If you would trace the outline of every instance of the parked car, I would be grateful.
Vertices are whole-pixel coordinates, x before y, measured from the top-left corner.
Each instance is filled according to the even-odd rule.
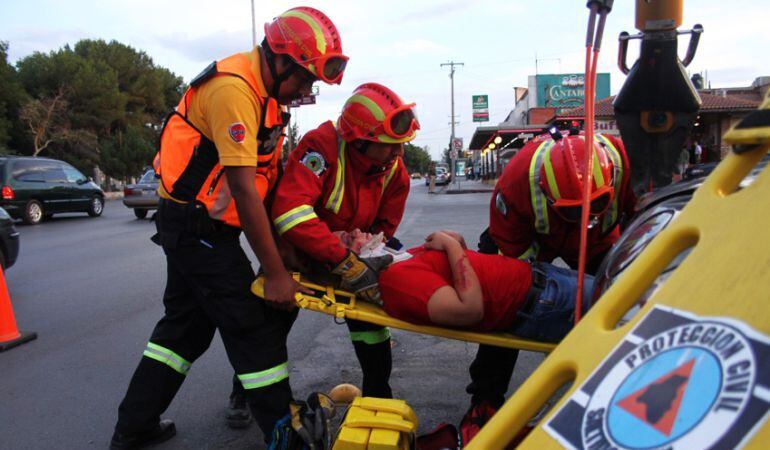
[[[138,182],[139,183],[129,185],[124,188],[124,193],[123,202],[125,206],[133,209],[135,215],[138,219],[142,219],[146,217],[149,211],[157,209],[159,200],[157,192],[159,181],[153,169],[149,169],[144,174]]]
[[[28,224],[37,224],[57,213],[72,212],[85,212],[92,217],[97,217],[102,214],[104,206],[104,193],[94,182],[68,163],[54,159],[35,157],[5,156],[0,158],[0,184],[2,188],[0,199],[0,205],[14,218],[21,219]]]
[[[14,220],[4,209],[0,208],[0,267],[4,271],[11,267],[16,261],[19,251],[19,234],[14,225]]]
[[[685,169],[682,178],[684,180],[690,180],[702,177],[708,176],[717,166],[718,162],[710,162],[697,164],[692,165]]]
[[[422,178],[422,175],[418,172],[414,172],[411,174],[411,178],[414,179],[418,179]]]
[[[438,167],[435,171],[435,185],[448,185],[451,181],[451,177],[448,170],[442,167]],[[427,176],[425,180],[425,184],[427,187],[430,183],[430,176]]]
[[[437,170],[436,173],[436,177],[435,184],[438,185],[446,185],[450,183],[451,181],[451,177],[448,170]]]

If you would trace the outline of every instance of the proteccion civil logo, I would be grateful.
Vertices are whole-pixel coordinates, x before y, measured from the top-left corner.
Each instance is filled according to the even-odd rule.
[[[689,450],[696,449],[733,449],[742,447],[765,421],[770,410],[770,339],[740,321],[721,317],[699,317],[687,312],[656,305],[623,340],[586,381],[564,404],[544,428],[566,448],[577,449]]]

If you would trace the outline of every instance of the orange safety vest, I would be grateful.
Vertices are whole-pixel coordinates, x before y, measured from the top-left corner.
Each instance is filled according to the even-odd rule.
[[[273,98],[262,98],[259,93],[254,75],[251,69],[252,61],[242,52],[212,64],[193,80],[174,111],[168,116],[161,134],[158,168],[163,190],[175,201],[183,203],[197,201],[205,205],[210,216],[231,226],[240,227],[240,221],[231,195],[224,176],[224,167],[220,164],[217,150],[213,142],[196,128],[187,118],[188,107],[198,88],[207,81],[217,76],[236,76],[248,84],[262,110],[262,122],[259,126],[257,151],[258,161],[254,184],[261,198],[264,200],[277,181],[278,166],[288,115]]]

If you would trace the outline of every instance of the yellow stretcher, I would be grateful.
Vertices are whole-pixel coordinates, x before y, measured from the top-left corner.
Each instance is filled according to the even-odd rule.
[[[382,308],[370,303],[357,301],[354,294],[340,290],[335,290],[333,286],[322,286],[306,279],[298,273],[294,273],[295,279],[315,293],[311,294],[297,294],[297,303],[302,308],[330,315],[338,319],[352,319],[389,327],[401,329],[418,333],[494,346],[547,353],[553,350],[555,344],[534,341],[520,338],[508,333],[485,333],[438,327],[417,325],[393,318],[384,312]],[[260,297],[264,297],[264,277],[259,277],[253,282],[251,290],[254,294]]]
[[[518,448],[530,449],[575,448],[767,449],[770,442],[770,306],[770,166],[763,169],[750,185],[736,192],[739,183],[770,150],[770,92],[757,115],[724,136],[727,142],[743,145],[719,164],[675,221],[659,234],[597,303],[575,329],[555,349],[466,448],[470,450],[502,449],[561,385],[572,381],[572,386]],[[692,247],[690,254],[630,322],[616,329],[616,323],[678,254]]]

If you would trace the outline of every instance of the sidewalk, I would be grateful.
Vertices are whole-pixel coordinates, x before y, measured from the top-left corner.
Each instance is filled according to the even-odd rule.
[[[442,193],[449,194],[483,193],[489,192],[493,192],[493,186],[485,183],[479,180],[468,181],[463,177],[458,179],[458,183],[451,182]]]

